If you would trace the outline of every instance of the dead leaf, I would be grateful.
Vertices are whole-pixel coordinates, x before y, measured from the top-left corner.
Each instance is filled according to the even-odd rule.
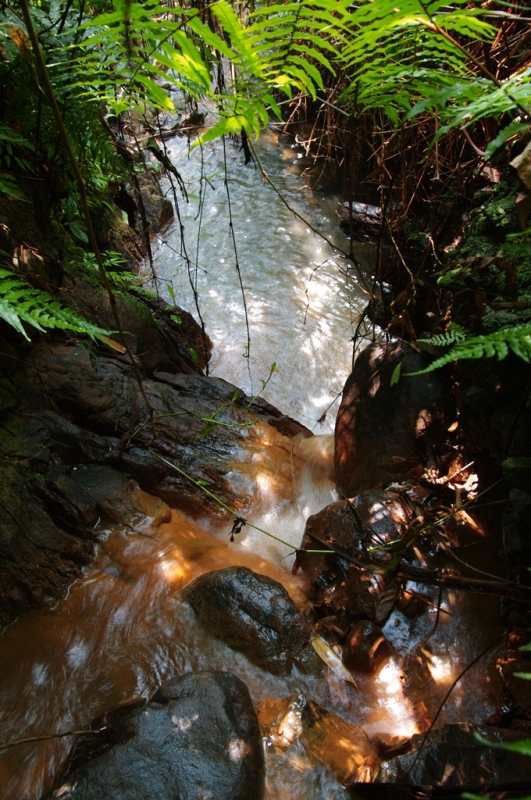
[[[383,623],[389,615],[397,599],[397,590],[396,587],[383,592],[380,596],[376,605],[375,613],[376,621],[379,624]]]
[[[20,28],[16,28],[13,26],[9,26],[8,30],[11,38],[18,50],[21,56],[30,66],[33,70],[33,61],[31,47],[29,39],[26,33]]]
[[[122,345],[106,336],[101,336],[102,340],[110,347],[118,352],[124,354],[127,352],[126,348]]]
[[[32,51],[30,41],[26,33],[21,28],[17,28],[13,26],[9,26],[8,30],[11,38],[18,50],[21,56],[29,66],[35,83],[39,91],[43,91],[39,83],[36,70],[33,62]]]
[[[497,168],[486,165],[482,170],[482,174],[489,179],[492,183],[500,183],[501,179],[501,171]]]

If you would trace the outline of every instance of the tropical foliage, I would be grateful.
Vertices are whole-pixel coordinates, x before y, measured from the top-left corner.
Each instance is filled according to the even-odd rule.
[[[0,317],[28,340],[30,338],[23,323],[43,332],[47,329],[55,328],[88,335],[94,338],[105,340],[111,332],[94,325],[44,291],[33,289],[11,272],[0,268]]]
[[[473,56],[475,45],[493,41],[499,33],[495,12],[460,0],[449,6],[441,0],[405,0],[398,5],[390,0],[352,4],[347,0],[302,0],[280,3],[262,3],[244,19],[227,0],[173,6],[146,1],[118,0],[95,4],[84,13],[84,4],[36,3],[32,5],[57,96],[70,104],[76,99],[76,110],[91,105],[115,114],[135,108],[173,109],[171,87],[179,87],[196,100],[211,95],[218,105],[219,118],[204,138],[237,132],[258,133],[267,123],[271,113],[280,118],[279,98],[302,92],[315,100],[319,92],[325,92],[326,77],[341,72],[344,88],[340,101],[344,108],[381,109],[393,123],[426,110],[436,112],[444,124],[438,134],[457,126],[466,126],[483,117],[513,116],[511,135],[528,125],[531,96],[531,68],[525,64],[504,81],[495,76]],[[0,26],[8,69],[18,68],[18,77],[28,83],[36,79],[25,29],[6,4],[5,19]],[[502,20],[519,18],[501,13]]]
[[[451,328],[449,332],[423,341],[440,346],[453,345],[447,353],[436,359],[425,369],[420,372],[410,373],[412,375],[430,372],[459,359],[478,359],[488,357],[496,357],[500,360],[504,359],[511,351],[528,363],[531,363],[531,323],[500,330],[488,335],[472,336],[465,336],[461,328],[457,325],[457,330]]]
[[[168,3],[151,0],[96,0],[88,6],[81,0],[20,0],[11,4],[1,0],[0,35],[0,196],[43,204],[42,217],[55,219],[76,241],[88,246],[86,215],[82,209],[79,181],[75,181],[50,102],[41,89],[43,79],[27,22],[33,20],[52,89],[62,114],[64,128],[93,206],[110,203],[109,186],[135,179],[131,143],[122,139],[122,121],[125,114],[152,124],[158,111],[174,111],[175,91],[184,92],[192,107],[205,97],[213,101],[208,124],[196,145],[226,134],[252,138],[266,126],[271,115],[281,120],[284,104],[303,98],[317,105],[337,108],[346,119],[359,120],[368,112],[373,114],[371,125],[380,139],[380,158],[383,171],[393,131],[401,130],[398,148],[404,150],[403,132],[412,129],[424,152],[409,144],[413,161],[423,162],[427,147],[452,131],[472,131],[475,149],[490,157],[500,146],[529,130],[531,101],[531,62],[520,27],[519,8],[457,0],[450,5],[440,0],[380,0],[353,4],[348,0],[305,0],[254,3],[248,6],[226,0]],[[495,352],[499,355],[505,346],[519,353],[527,352],[519,337],[496,339]],[[513,56],[495,61],[501,40]],[[46,201],[35,190],[38,181],[46,181]],[[403,192],[402,204],[408,208],[414,195]],[[431,117],[433,123],[421,129],[418,121]],[[438,179],[440,159],[436,155],[435,175]]]

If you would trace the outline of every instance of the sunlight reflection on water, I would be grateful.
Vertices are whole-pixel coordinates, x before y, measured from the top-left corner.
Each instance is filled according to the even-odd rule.
[[[323,424],[317,420],[338,395],[351,368],[353,335],[357,318],[368,299],[346,275],[344,258],[289,212],[252,164],[246,166],[236,144],[228,147],[229,185],[240,271],[246,298],[251,341],[250,358],[246,358],[247,335],[244,310],[228,220],[221,145],[215,142],[204,157],[210,171],[217,166],[206,185],[202,214],[197,200],[179,204],[186,245],[201,269],[194,271],[202,316],[215,347],[211,363],[211,373],[227,379],[252,396],[267,377],[271,363],[276,362],[277,369],[263,394],[269,401],[319,434],[333,430],[336,406],[331,407]],[[300,191],[300,176],[288,172],[272,133],[266,133],[256,145],[263,163],[291,205],[345,249],[349,247],[334,218],[338,202],[337,196],[308,197]],[[194,313],[194,298],[184,259],[180,256],[181,232],[176,222],[161,237],[174,251],[160,241],[154,245],[155,267],[163,288],[167,282],[172,286],[178,304]],[[169,141],[170,155],[191,193],[196,192],[201,176],[201,150],[189,152],[184,138]],[[360,245],[356,249],[357,257],[370,264],[374,256],[372,247]]]

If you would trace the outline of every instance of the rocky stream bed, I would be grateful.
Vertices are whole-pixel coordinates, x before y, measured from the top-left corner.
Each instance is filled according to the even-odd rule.
[[[518,413],[528,395],[509,358],[498,373],[475,367],[462,370],[457,387],[443,371],[390,383],[398,359],[410,373],[427,365],[431,356],[399,343],[373,344],[360,354],[345,388],[334,437],[319,437],[266,402],[203,372],[210,354],[209,341],[190,315],[139,292],[120,295],[119,307],[142,378],[142,389],[125,354],[60,334],[24,344],[4,329],[0,341],[1,480],[0,571],[0,707],[1,721],[0,780],[6,800],[37,800],[41,797],[164,800],[382,797],[417,786],[427,795],[459,796],[462,790],[529,789],[530,759],[497,746],[518,740],[530,728],[531,692],[518,674],[529,670],[529,654],[519,648],[529,642],[529,495],[515,484],[486,498],[505,505],[496,517],[468,505],[489,465],[529,447],[529,418]],[[83,274],[71,270],[63,284],[75,288],[76,307],[101,326],[113,327],[104,293]],[[276,536],[263,554],[256,541],[270,541],[247,522]],[[497,381],[490,404],[477,401]],[[303,520],[298,531],[291,525],[294,512]],[[283,557],[296,550],[292,570]]]

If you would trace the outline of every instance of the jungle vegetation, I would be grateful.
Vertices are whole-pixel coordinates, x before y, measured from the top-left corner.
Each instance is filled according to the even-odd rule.
[[[174,110],[174,91],[184,91],[192,116],[201,100],[209,98],[217,109],[192,147],[222,136],[240,137],[246,158],[252,158],[252,141],[273,117],[287,125],[301,119],[311,123],[304,144],[316,157],[339,164],[347,178],[349,199],[359,190],[361,161],[369,165],[363,178],[379,192],[384,213],[380,242],[388,235],[395,252],[396,271],[390,276],[379,259],[377,281],[393,283],[396,297],[386,310],[384,324],[393,334],[415,339],[420,333],[416,309],[429,277],[444,290],[488,284],[489,300],[516,291],[525,304],[531,285],[527,219],[530,204],[524,195],[518,208],[523,230],[486,264],[468,259],[440,262],[450,228],[458,241],[460,227],[451,224],[470,200],[477,175],[496,175],[497,165],[522,152],[529,138],[531,101],[530,23],[524,3],[423,0],[360,0],[298,0],[294,2],[217,1],[159,2],[152,0],[0,0],[0,201],[32,204],[38,224],[52,227],[79,249],[92,251],[112,301],[112,291],[91,222],[98,208],[116,214],[115,198],[126,184],[138,194],[137,172],[144,168],[141,152],[150,149],[164,167],[179,177],[157,140],[158,114]],[[27,336],[27,325],[66,327],[100,337],[108,334],[82,322],[41,290],[57,293],[52,280],[40,281],[30,268],[13,277],[14,265],[24,263],[23,249],[1,248],[0,317]],[[459,342],[455,357],[505,356],[510,349],[529,362],[531,355],[531,321],[525,313],[489,331],[475,325]],[[428,233],[424,248],[409,247],[415,235],[403,237],[412,214],[425,217]],[[468,322],[452,316],[450,299],[436,334],[442,335],[450,324]],[[512,203],[518,193],[515,175]],[[137,134],[142,123],[147,136]],[[530,175],[524,163],[520,175]]]

